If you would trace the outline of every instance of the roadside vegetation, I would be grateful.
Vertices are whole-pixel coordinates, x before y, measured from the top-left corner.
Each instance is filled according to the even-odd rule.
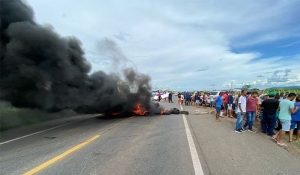
[[[0,130],[1,132],[6,130],[15,128],[23,126],[37,123],[50,120],[66,117],[74,116],[76,113],[70,110],[66,110],[58,112],[52,113],[47,113],[47,112],[36,109],[29,109],[17,108],[7,105],[1,105],[0,108]]]
[[[289,93],[294,92],[292,93],[300,94],[300,88],[296,88],[298,89],[268,89],[264,90],[264,93],[267,93],[273,91],[271,92],[280,93],[278,94],[282,93],[286,94]]]

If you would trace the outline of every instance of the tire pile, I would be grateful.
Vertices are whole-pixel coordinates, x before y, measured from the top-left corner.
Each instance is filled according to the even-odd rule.
[[[170,110],[166,110],[162,115],[178,114],[183,114],[188,115],[189,113],[189,111],[180,111],[179,109],[175,108],[171,108]]]

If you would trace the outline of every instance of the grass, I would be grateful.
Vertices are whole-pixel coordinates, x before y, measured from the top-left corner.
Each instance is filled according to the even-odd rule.
[[[292,142],[291,144],[297,149],[300,151],[300,142]],[[294,141],[296,139],[296,135],[294,133],[293,138]],[[288,140],[288,137],[287,138]]]
[[[65,117],[74,116],[75,112],[68,110],[52,113],[48,113],[44,111],[36,109],[17,108],[10,106],[1,106],[0,109],[0,131],[3,131],[23,126],[37,123],[41,122],[60,118]]]

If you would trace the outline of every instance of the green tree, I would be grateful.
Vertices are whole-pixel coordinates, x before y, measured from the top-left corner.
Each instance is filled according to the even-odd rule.
[[[254,92],[258,92],[261,91],[257,88],[253,88],[249,91]]]
[[[242,89],[245,90],[249,90],[251,87],[251,85],[247,84],[243,86]]]

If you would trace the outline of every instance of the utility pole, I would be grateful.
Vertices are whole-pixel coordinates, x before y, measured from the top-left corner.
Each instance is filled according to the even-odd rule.
[[[231,91],[233,91],[232,84],[233,86],[233,81],[231,81]]]
[[[214,86],[215,88],[215,84],[214,83],[212,84],[213,88],[212,90],[214,91],[215,90]]]

